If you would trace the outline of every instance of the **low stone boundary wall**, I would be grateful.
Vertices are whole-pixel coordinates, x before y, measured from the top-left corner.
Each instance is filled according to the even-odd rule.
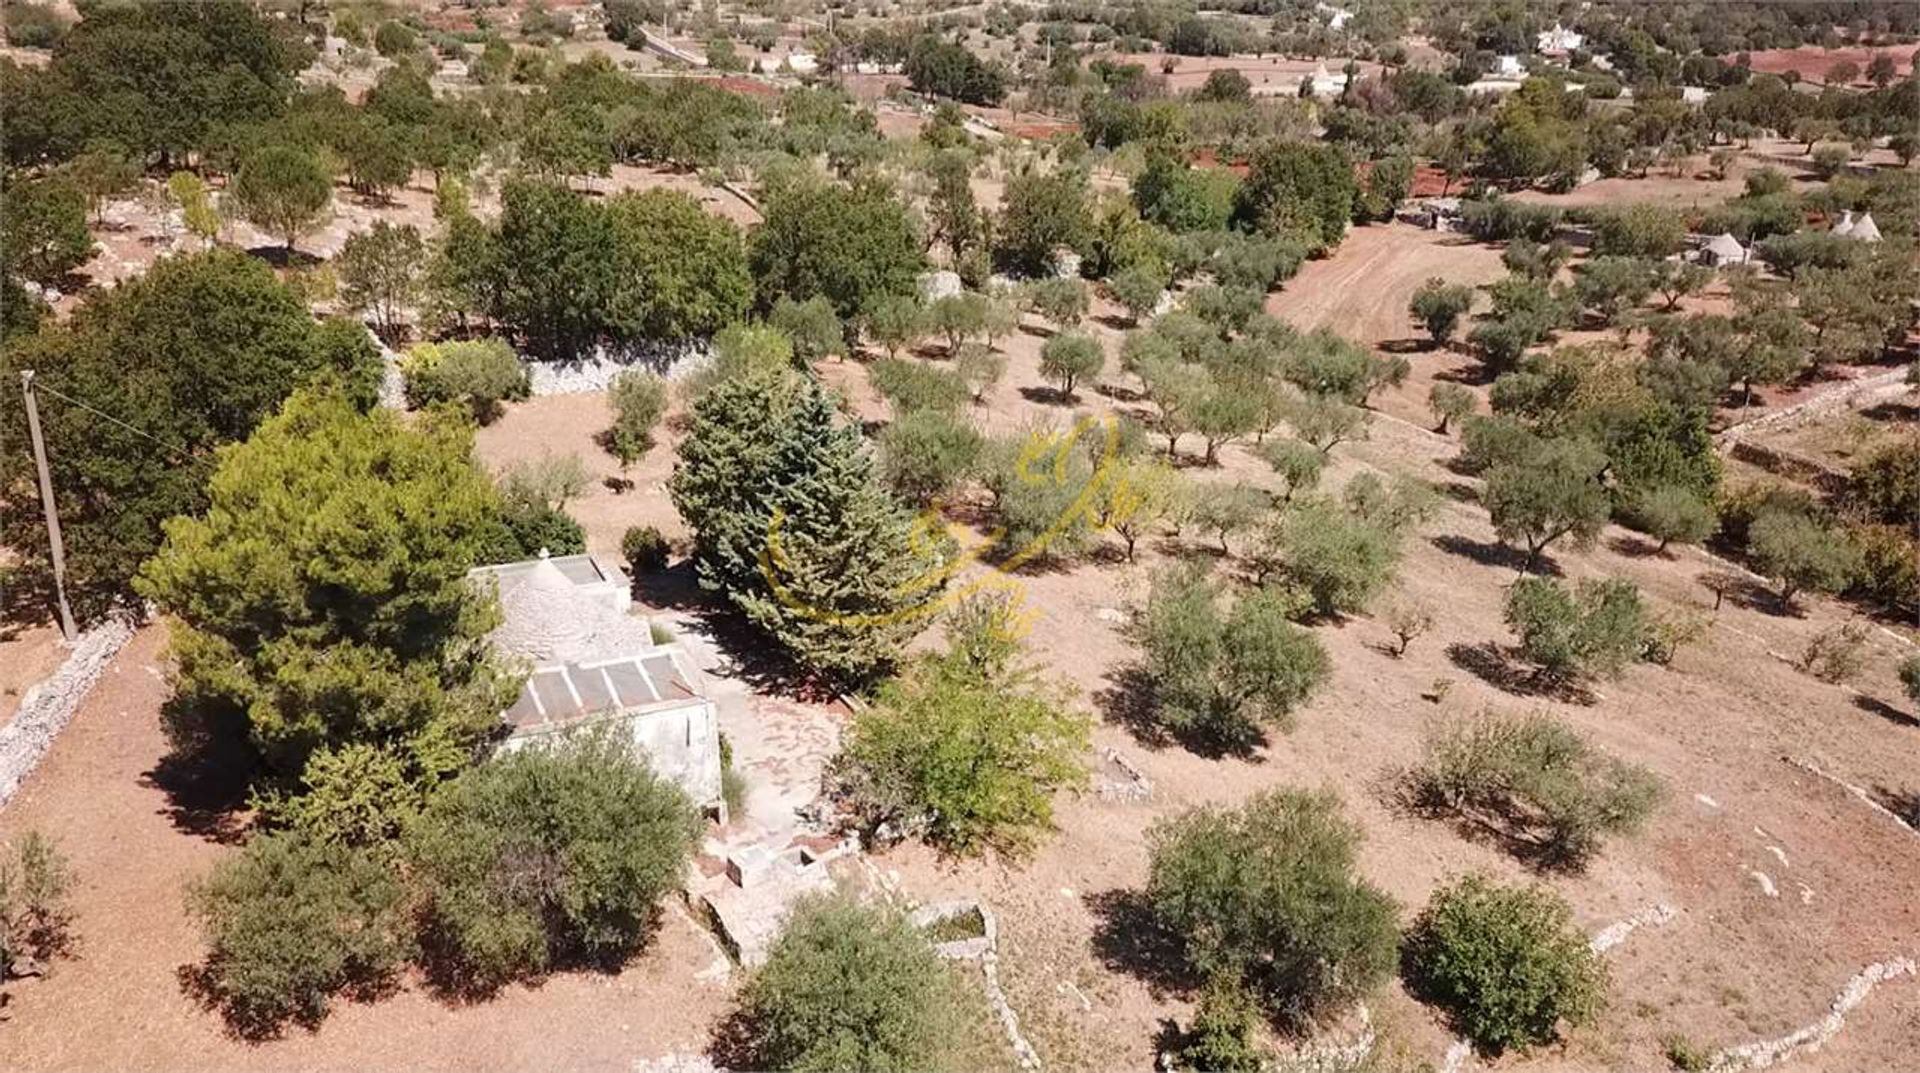
[[[131,619],[116,616],[82,633],[73,644],[69,656],[55,672],[26,691],[12,720],[0,730],[0,808],[6,804],[41,759],[110,661],[133,635],[134,629]]]

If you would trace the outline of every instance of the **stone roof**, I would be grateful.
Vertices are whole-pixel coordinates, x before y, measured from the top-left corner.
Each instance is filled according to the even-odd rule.
[[[495,647],[538,664],[585,663],[645,653],[655,649],[646,620],[621,613],[603,601],[581,591],[588,582],[568,573],[580,574],[579,565],[545,557],[525,564],[510,564],[511,572],[496,572],[503,621],[489,636]]]

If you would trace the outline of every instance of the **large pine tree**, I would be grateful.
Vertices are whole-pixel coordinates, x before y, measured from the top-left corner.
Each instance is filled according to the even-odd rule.
[[[819,385],[784,374],[743,376],[717,385],[702,398],[671,487],[677,508],[696,533],[697,566],[703,586],[724,593],[753,623],[766,631],[805,668],[839,684],[860,684],[886,671],[933,610],[947,553],[943,546],[913,540],[911,515],[875,482],[872,458],[858,430],[837,420],[831,401]]]

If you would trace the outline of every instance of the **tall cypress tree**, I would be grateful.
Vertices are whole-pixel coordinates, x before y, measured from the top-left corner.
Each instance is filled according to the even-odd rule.
[[[743,377],[717,385],[702,400],[671,487],[677,507],[696,533],[697,564],[703,586],[721,593],[809,670],[840,683],[861,683],[885,672],[907,642],[923,627],[942,588],[936,576],[947,553],[912,540],[909,512],[876,484],[872,459],[858,430],[837,420],[831,401],[818,385],[787,375]]]

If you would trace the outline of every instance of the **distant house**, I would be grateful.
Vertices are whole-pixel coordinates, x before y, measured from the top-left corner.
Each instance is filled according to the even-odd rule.
[[[1524,66],[1519,56],[1514,54],[1502,54],[1496,58],[1492,74],[1496,77],[1503,78],[1514,78],[1523,76],[1525,72]]]
[[[1708,88],[1697,86],[1681,86],[1681,100],[1688,105],[1704,105],[1710,94]]]
[[[793,73],[803,75],[815,73],[819,66],[817,55],[807,52],[790,52],[785,59],[786,65]]]
[[[1336,33],[1342,31],[1353,16],[1353,12],[1322,2],[1315,4],[1316,12],[1326,17],[1326,23],[1329,29]]]
[[[1330,98],[1340,96],[1346,89],[1347,81],[1345,76],[1329,73],[1324,63],[1317,65],[1312,73],[1303,77],[1303,85],[1314,98]]]
[[[580,727],[612,727],[659,773],[678,783],[696,805],[724,818],[716,709],[693,662],[678,644],[657,642],[646,619],[630,615],[631,595],[626,576],[589,555],[543,556],[532,560],[475,568],[469,578],[496,591],[503,619],[487,638],[498,652],[529,664],[530,673],[520,695],[502,715],[509,733],[502,747],[510,750]]]
[[[1750,258],[1750,251],[1745,247],[1730,233],[1722,233],[1705,244],[1700,251],[1700,262],[1713,267],[1722,267],[1747,263]]]
[[[1540,32],[1536,39],[1536,51],[1545,54],[1565,54],[1580,49],[1584,43],[1584,35],[1556,24],[1551,30]]]
[[[1869,213],[1863,213],[1857,220],[1850,211],[1846,211],[1843,216],[1831,229],[1831,234],[1865,242],[1880,242],[1883,236]]]

